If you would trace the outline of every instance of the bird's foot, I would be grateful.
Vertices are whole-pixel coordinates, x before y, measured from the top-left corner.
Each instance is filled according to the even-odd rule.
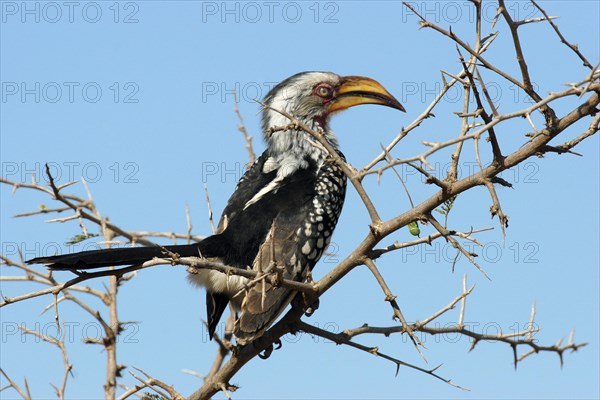
[[[240,352],[245,345],[232,345],[230,349],[230,350],[232,357],[237,357],[240,353]]]
[[[306,317],[311,317],[314,313],[319,307],[320,303],[319,299],[312,299],[303,294],[304,306],[304,313]]]
[[[233,356],[236,356],[239,352],[239,350],[240,346],[235,345],[230,341],[225,339],[221,341],[221,343],[226,350],[230,352]]]
[[[261,353],[257,354],[261,359],[265,359],[269,358],[274,350],[279,350],[282,346],[282,342],[278,339],[271,344]]]
[[[312,271],[308,270],[306,273],[306,283],[310,284],[314,282],[312,274]]]

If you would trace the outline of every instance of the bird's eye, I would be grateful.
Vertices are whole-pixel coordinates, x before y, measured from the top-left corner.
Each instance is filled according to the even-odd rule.
[[[315,88],[315,94],[322,98],[326,99],[330,99],[333,95],[333,91],[332,87],[326,84],[321,84]]]

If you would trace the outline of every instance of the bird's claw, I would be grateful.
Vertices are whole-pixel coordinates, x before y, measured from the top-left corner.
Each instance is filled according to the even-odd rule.
[[[269,358],[274,350],[279,350],[282,346],[281,340],[277,339],[276,339],[273,343],[268,346],[263,352],[258,354],[259,358],[264,359],[265,359]]]
[[[231,352],[232,355],[235,356],[239,353],[239,347],[241,346],[234,345],[231,341],[227,340],[223,340],[222,343],[223,347],[230,352]]]
[[[263,359],[264,360],[269,358],[273,351],[273,345],[271,344],[261,353],[258,354],[259,358]]]
[[[304,304],[304,315],[307,317],[311,317],[318,308],[320,303],[318,298],[314,300],[313,300],[309,303],[310,299],[305,296],[303,296]]]

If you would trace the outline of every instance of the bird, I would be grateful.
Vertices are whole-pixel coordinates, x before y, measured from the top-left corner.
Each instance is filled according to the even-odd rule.
[[[44,264],[52,270],[85,270],[112,266],[137,265],[156,258],[169,258],[165,253],[165,249],[182,257],[200,256],[236,268],[260,272],[276,266],[283,279],[304,282],[328,246],[344,204],[347,178],[340,164],[340,160],[345,161],[336,136],[329,126],[331,116],[350,107],[366,104],[382,105],[405,112],[404,106],[376,80],[361,76],[340,76],[331,72],[308,71],[295,74],[274,86],[264,98],[261,123],[266,149],[244,173],[227,203],[214,234],[198,242],[184,245],[135,247],[86,251],[72,254],[33,258],[27,264]],[[249,285],[249,278],[207,269],[200,269],[187,277],[191,282],[206,288],[207,325],[210,339],[214,336],[219,320],[230,302],[236,314],[233,333],[239,345],[245,345],[260,337],[277,319],[290,303],[297,291],[261,280],[260,284]],[[289,116],[321,135],[329,146],[325,147],[304,129],[291,123]]]

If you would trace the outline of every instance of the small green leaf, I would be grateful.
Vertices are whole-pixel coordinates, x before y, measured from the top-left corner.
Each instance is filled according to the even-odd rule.
[[[408,227],[409,232],[414,236],[417,236],[417,238],[420,234],[420,229],[417,221],[413,221],[407,225]]]
[[[95,237],[100,235],[98,234],[78,234],[74,236],[64,244],[69,245],[73,245],[80,242],[85,240],[91,237]]]

